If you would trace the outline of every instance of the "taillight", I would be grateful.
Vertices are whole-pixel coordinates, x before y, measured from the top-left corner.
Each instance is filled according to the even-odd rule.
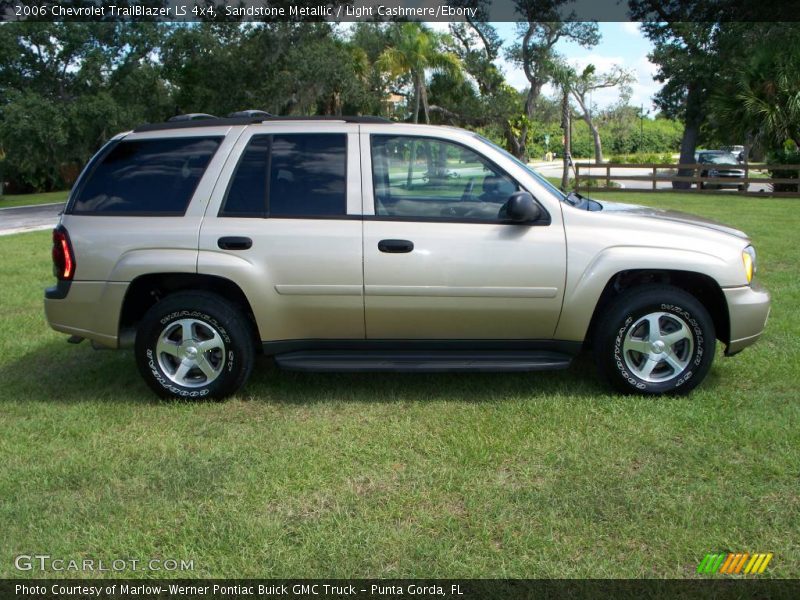
[[[67,230],[62,226],[58,226],[53,232],[53,241],[52,256],[54,267],[54,274],[60,280],[72,280],[74,275],[76,263],[74,255]]]

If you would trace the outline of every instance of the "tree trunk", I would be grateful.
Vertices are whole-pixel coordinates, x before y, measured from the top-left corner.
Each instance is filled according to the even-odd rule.
[[[584,95],[573,90],[573,96],[578,104],[582,112],[581,115],[582,119],[587,123],[593,138],[595,158],[595,162],[599,164],[603,163],[602,145],[599,130],[593,121],[589,108],[586,103]]]
[[[533,119],[534,117],[536,102],[541,93],[543,84],[537,80],[532,82],[531,81],[531,86],[528,91],[525,104],[525,112],[529,119]]]
[[[522,125],[519,135],[515,134],[510,124],[506,121],[504,124],[504,129],[503,133],[507,143],[509,151],[517,158],[523,162],[527,162],[527,144],[528,128],[526,123]]]
[[[427,95],[427,91],[423,72],[420,76],[419,87],[422,103],[423,112],[426,124],[430,124],[429,111],[429,107]]]
[[[601,140],[599,130],[595,124],[593,123],[592,119],[585,116],[584,118],[589,126],[593,139],[594,143],[594,147],[595,159],[596,164],[600,164],[604,162]]]
[[[687,104],[684,129],[681,142],[679,163],[684,164],[691,164],[695,163],[695,153],[701,125],[703,121],[700,92],[699,94],[694,86],[689,86],[687,94]],[[673,189],[691,189],[692,182],[677,181],[673,181],[672,184]],[[694,176],[696,169],[678,169],[678,176]]]
[[[571,117],[569,105],[569,94],[564,91],[562,101],[562,126],[564,133],[564,149],[562,161],[563,168],[562,172],[561,187],[562,191],[566,191],[569,183],[569,172],[571,157]]]
[[[407,189],[411,188],[413,180],[413,173],[414,165],[416,161],[417,149],[417,142],[412,139],[411,144],[409,164],[407,174]]]
[[[421,92],[417,78],[415,78],[414,94],[415,96],[415,109],[413,115],[413,123],[418,123],[421,98]]]

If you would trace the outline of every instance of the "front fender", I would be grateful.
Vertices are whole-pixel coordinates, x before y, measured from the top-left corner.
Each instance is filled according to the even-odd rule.
[[[584,340],[596,307],[606,286],[617,274],[627,271],[679,271],[697,273],[710,277],[722,285],[741,285],[740,281],[725,261],[714,255],[697,251],[644,246],[613,246],[605,249],[588,261],[584,261],[585,267],[581,268],[579,260],[570,260],[563,307],[555,335],[556,339],[575,341]]]

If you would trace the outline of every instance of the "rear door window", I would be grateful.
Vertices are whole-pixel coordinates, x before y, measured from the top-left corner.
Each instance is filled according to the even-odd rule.
[[[123,140],[114,146],[94,168],[77,192],[68,213],[76,214],[95,214],[177,216],[183,215],[203,174],[222,141],[223,137],[188,137],[144,140]]]
[[[220,215],[224,217],[273,217],[296,218],[334,217],[346,215],[347,139],[345,134],[287,134],[253,136],[244,151],[231,180]]]

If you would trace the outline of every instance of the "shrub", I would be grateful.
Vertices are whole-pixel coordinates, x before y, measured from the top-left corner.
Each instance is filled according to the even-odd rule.
[[[796,150],[784,150],[784,151],[771,155],[768,159],[770,163],[800,165],[800,151]],[[769,171],[770,177],[775,178],[796,179],[800,178],[800,175],[797,169],[787,170],[775,169]],[[790,183],[777,183],[773,185],[773,190],[777,192],[798,192],[800,187],[798,184]]]

